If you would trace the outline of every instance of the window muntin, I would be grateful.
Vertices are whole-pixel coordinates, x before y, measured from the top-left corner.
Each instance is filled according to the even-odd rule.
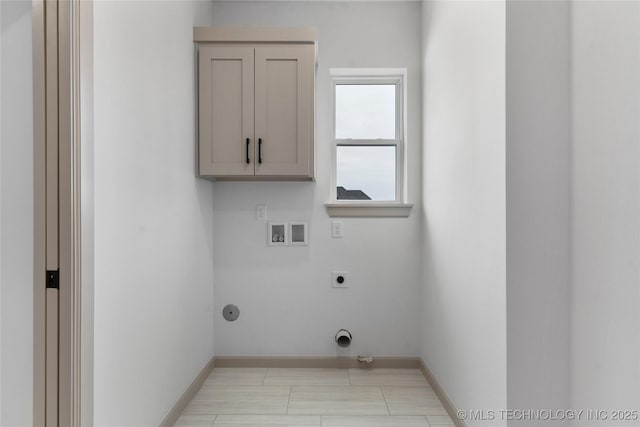
[[[405,164],[404,147],[404,106],[406,69],[332,69],[334,104],[334,140],[332,202],[342,204],[404,204],[404,168]]]

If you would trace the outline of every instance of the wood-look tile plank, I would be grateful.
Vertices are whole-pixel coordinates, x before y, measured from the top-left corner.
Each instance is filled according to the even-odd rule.
[[[209,386],[201,389],[189,404],[183,413],[187,414],[286,414],[290,388],[286,386]]]
[[[406,369],[379,369],[367,370],[313,369],[217,368],[189,404],[176,424],[177,427],[250,427],[258,426],[351,427],[418,427],[454,425],[435,393],[418,370]],[[348,385],[351,381],[358,385]]]
[[[215,415],[181,415],[174,425],[174,427],[211,427],[213,424],[216,417]]]
[[[431,387],[381,387],[389,410],[390,415],[448,415],[440,401]]]
[[[435,416],[428,416],[426,417],[429,422],[431,426],[454,426],[455,424],[453,421],[449,416],[445,415],[439,415]]]
[[[349,372],[351,383],[352,385],[369,386],[418,386],[427,387],[429,384],[419,369],[350,369]]]
[[[264,379],[264,385],[350,385],[348,369],[300,368],[269,368]]]
[[[426,419],[422,416],[322,416],[322,427],[430,427]]]
[[[258,386],[263,384],[263,380],[266,372],[266,368],[215,368],[210,375],[205,381],[203,385],[206,386],[241,385],[249,385]]]
[[[278,427],[282,426],[291,427],[321,427],[321,420],[320,416],[306,416],[284,415],[219,415],[213,427]]]
[[[346,415],[388,415],[387,408],[380,388],[376,387],[341,386],[291,386],[291,393],[288,410],[288,414]]]

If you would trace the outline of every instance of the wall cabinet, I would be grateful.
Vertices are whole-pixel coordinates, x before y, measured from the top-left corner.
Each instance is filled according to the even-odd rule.
[[[199,173],[202,177],[223,179],[284,180],[310,180],[314,178],[315,160],[314,134],[315,76],[315,43],[307,33],[303,40],[293,40],[298,33],[280,29],[244,30],[209,28],[195,28],[193,37],[198,43]]]

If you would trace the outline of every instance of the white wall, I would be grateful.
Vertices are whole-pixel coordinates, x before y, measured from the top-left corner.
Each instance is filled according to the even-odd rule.
[[[573,182],[573,256],[571,304],[571,377],[572,407],[590,409],[637,409],[640,399],[640,191],[640,2],[572,2],[572,56],[573,80],[572,84]],[[626,423],[616,421],[615,425],[638,425],[638,421]],[[604,425],[585,422],[579,425]]]
[[[603,410],[637,410],[640,399],[640,266],[640,204],[640,3],[632,2],[510,2],[507,7],[507,157],[508,355],[509,407]],[[572,425],[638,425],[638,421],[589,420],[587,412]],[[531,425],[544,425],[539,420]]]
[[[569,328],[571,168],[570,79],[570,2],[513,1],[506,4],[506,107],[507,287],[507,349],[508,407],[512,409],[569,409]],[[528,425],[562,425],[555,421],[545,424],[545,420],[531,420]],[[527,425],[522,422],[509,425]]]
[[[420,346],[417,339],[419,328],[420,242],[419,234],[420,168],[420,4],[415,2],[215,2],[212,25],[306,26],[317,27],[319,34],[317,81],[317,181],[313,183],[216,183],[214,194],[214,227],[216,235],[214,250],[216,355],[241,355],[336,356],[337,352],[333,338],[338,328],[348,328],[354,335],[352,347],[339,355],[417,356]],[[408,219],[338,219],[344,222],[344,239],[331,239],[331,225],[323,203],[329,202],[331,159],[331,90],[329,71],[330,67],[406,67],[408,71],[408,179],[409,201],[418,204]],[[255,220],[255,204],[267,204],[269,220],[306,220],[310,226],[310,244],[306,247],[270,248],[266,246],[266,224]],[[331,270],[349,271],[350,289],[331,288]],[[240,318],[232,324],[223,320],[220,309],[230,302],[240,307]]]
[[[0,243],[0,421],[2,418],[2,340],[2,244]],[[0,101],[0,203],[2,199],[2,127],[2,104]],[[3,76],[2,67],[2,33],[1,29],[2,15],[2,7],[0,7],[0,100],[2,95],[2,74]],[[0,206],[0,242],[2,241],[2,214],[1,203]]]
[[[636,2],[508,2],[506,9],[506,77],[499,71],[486,72],[493,63],[485,46],[503,28],[499,19],[493,22],[493,31],[483,27],[488,9],[499,8],[499,4],[425,3],[424,40],[424,186],[426,267],[424,297],[425,359],[459,408],[501,409],[505,407],[500,380],[504,379],[502,354],[490,361],[485,355],[506,342],[507,407],[514,409],[636,409],[640,398],[640,265],[640,191],[640,4]],[[473,121],[487,112],[486,89],[500,97],[501,93],[495,86],[506,78],[506,305],[499,279],[482,283],[488,260],[505,259],[500,253],[501,202],[477,203],[487,192],[487,171],[502,171],[500,164],[484,168],[483,157],[491,154],[493,163],[505,162],[500,153],[476,145],[481,135],[478,123],[499,123],[491,120]],[[507,339],[485,324],[506,310]],[[588,422],[586,416],[574,425],[603,425],[603,421]],[[489,218],[480,217],[481,209],[497,211]],[[637,426],[638,420],[615,424]],[[539,419],[529,425],[545,425]],[[485,249],[473,239],[480,237]]]
[[[93,426],[94,414],[93,410],[94,402],[94,294],[95,283],[94,258],[94,222],[95,218],[94,187],[94,163],[93,113],[93,2],[82,2],[80,8],[80,51],[81,85],[80,89],[81,97],[81,127],[80,131],[81,147],[81,231],[82,299],[81,328],[82,332],[81,341],[81,416],[80,425],[89,427]]]
[[[33,161],[32,38],[31,1],[1,1],[0,5],[1,25],[1,82],[0,86],[1,98],[0,200],[0,232],[2,236],[0,251],[1,256],[0,273],[1,292],[0,345],[2,349],[1,366],[1,408],[0,426],[27,426],[32,424],[33,358]]]
[[[423,39],[423,199],[425,228],[423,234],[425,247],[422,298],[422,356],[457,407],[461,409],[501,409],[506,407],[506,379],[505,198],[505,2],[429,2],[424,4]],[[501,422],[485,423],[481,425],[505,425]]]
[[[195,177],[195,119],[193,26],[210,22],[211,2],[162,1],[119,2],[99,1],[94,4],[95,174],[95,404],[95,426],[157,426],[213,355],[212,184]]]
[[[424,142],[423,168],[425,263],[423,297],[423,357],[458,408],[504,408],[506,404],[505,233],[505,95],[504,82],[505,6],[503,2],[435,2],[425,4],[423,28]]]

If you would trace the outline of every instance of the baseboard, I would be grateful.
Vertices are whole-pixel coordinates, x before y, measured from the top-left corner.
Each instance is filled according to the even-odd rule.
[[[375,357],[373,363],[359,363],[356,357],[279,357],[281,356],[269,357],[235,356],[220,356],[215,358],[215,367],[252,367],[275,368],[406,368],[420,369],[420,359],[415,357]]]
[[[458,410],[442,386],[429,368],[423,360],[419,357],[419,366],[423,374],[428,381],[454,423],[458,427],[469,427],[465,421],[459,419],[457,415]]]
[[[159,427],[173,427],[176,422],[188,404],[200,389],[205,381],[211,373],[215,366],[215,357],[212,357],[208,363],[204,366],[200,372],[195,378],[189,387],[185,391],[170,411],[162,421]]]

